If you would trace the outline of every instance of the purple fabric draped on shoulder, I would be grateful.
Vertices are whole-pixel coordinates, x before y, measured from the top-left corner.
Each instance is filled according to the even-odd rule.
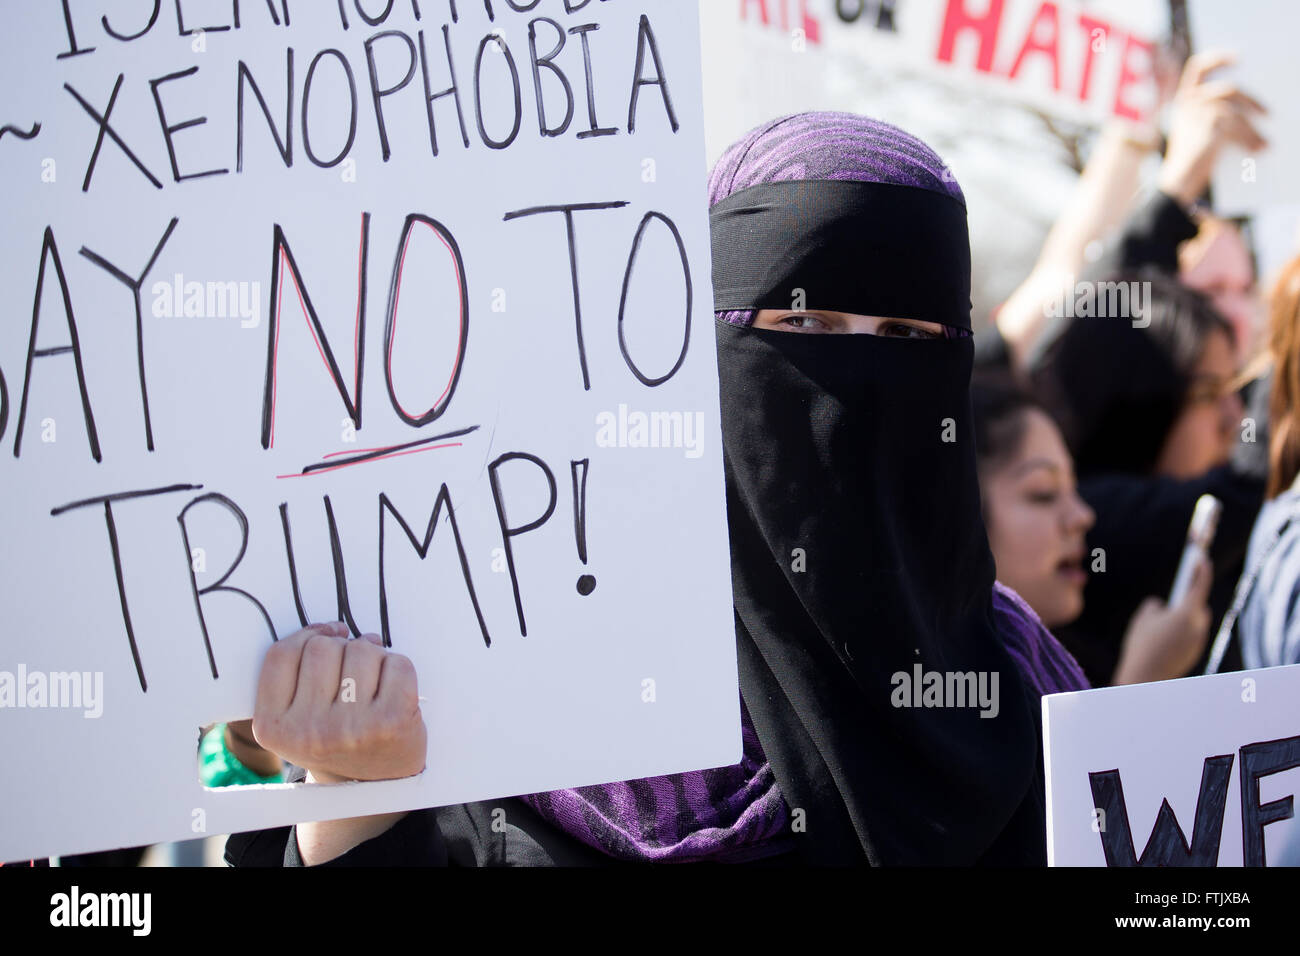
[[[1040,695],[1090,689],[1090,685],[1080,666],[1070,653],[1045,627],[1037,615],[1017,593],[1000,582],[995,582],[993,592],[994,624],[1004,649],[1009,653],[1025,681]]]
[[[933,150],[917,138],[888,123],[850,113],[816,112],[786,116],[757,128],[729,148],[714,167],[709,183],[710,206],[741,190],[764,183],[798,180],[822,180],[894,183],[946,194],[965,205],[964,195],[950,170]],[[718,318],[736,325],[752,325],[753,311],[718,311]],[[948,329],[948,336],[968,335],[967,330]]]
[[[523,798],[534,810],[574,838],[617,859],[639,862],[681,863],[708,860],[712,862],[744,862],[779,852],[786,847],[790,823],[789,812],[742,700],[741,704],[742,760],[735,766],[530,795]]]

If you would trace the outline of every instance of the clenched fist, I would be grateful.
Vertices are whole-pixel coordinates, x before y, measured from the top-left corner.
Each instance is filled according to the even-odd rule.
[[[415,775],[425,767],[427,731],[420,711],[415,668],[407,657],[385,650],[376,634],[349,641],[343,624],[315,624],[271,646],[260,673],[252,730],[259,745],[308,770],[318,782],[391,779]]]

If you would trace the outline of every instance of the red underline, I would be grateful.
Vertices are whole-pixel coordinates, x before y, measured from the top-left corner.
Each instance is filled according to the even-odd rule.
[[[459,447],[464,443],[454,442],[407,450],[366,459],[362,461],[349,462],[326,468],[306,473],[301,473],[278,475],[276,479],[310,477],[357,465],[433,450],[451,447]],[[364,450],[356,453],[364,454]]]

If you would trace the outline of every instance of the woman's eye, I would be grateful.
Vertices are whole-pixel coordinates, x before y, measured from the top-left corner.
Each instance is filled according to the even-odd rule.
[[[880,327],[879,334],[885,336],[921,339],[934,339],[943,338],[941,334],[915,326],[897,322],[887,322]]]
[[[1027,494],[1027,499],[1031,502],[1036,504],[1049,505],[1054,504],[1058,498],[1057,492],[1039,491],[1041,492],[1031,492]]]
[[[782,318],[780,324],[797,331],[808,332],[828,331],[828,327],[819,319],[810,315],[792,315]]]

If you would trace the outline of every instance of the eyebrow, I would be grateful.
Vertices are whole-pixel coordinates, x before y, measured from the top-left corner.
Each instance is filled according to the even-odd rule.
[[[1013,476],[1018,476],[1035,468],[1046,468],[1053,471],[1060,472],[1060,466],[1056,463],[1044,458],[1035,458],[1023,463],[1015,468],[1012,472]]]

